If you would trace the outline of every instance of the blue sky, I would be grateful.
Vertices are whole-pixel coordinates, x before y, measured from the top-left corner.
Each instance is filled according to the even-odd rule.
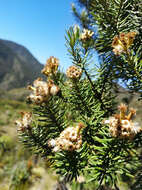
[[[67,68],[69,64],[71,64],[69,59],[67,55],[67,51],[65,45],[65,38],[64,40],[65,30],[70,26],[76,23],[76,22],[71,10],[71,4],[75,0],[0,0],[0,38],[10,40],[18,43],[23,45],[29,49],[32,53],[41,63],[45,63],[47,58],[52,55],[59,58],[61,67]]]

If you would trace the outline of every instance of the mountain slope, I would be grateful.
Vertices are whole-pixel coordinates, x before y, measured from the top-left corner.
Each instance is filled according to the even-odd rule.
[[[24,47],[16,43],[9,41],[4,40],[0,40],[0,89],[4,90],[8,90],[10,89],[23,87],[30,83],[32,83],[33,80],[40,76],[41,76],[41,70],[43,67],[43,65],[38,62],[28,50]]]

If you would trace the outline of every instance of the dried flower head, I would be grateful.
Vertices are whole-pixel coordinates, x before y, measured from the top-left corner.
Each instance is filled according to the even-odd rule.
[[[85,41],[89,40],[92,36],[93,36],[94,32],[87,29],[83,29],[83,32],[81,33],[80,40]]]
[[[20,112],[21,116],[21,118],[15,121],[15,123],[19,128],[19,130],[23,131],[27,129],[30,129],[32,121],[32,113],[30,112]]]
[[[115,36],[112,43],[112,47],[114,48],[113,51],[115,54],[115,55],[119,55],[124,52],[125,53],[127,53],[129,48],[133,43],[136,33],[137,32],[131,32],[127,33],[120,33],[119,36]]]
[[[71,79],[79,79],[80,78],[82,74],[82,70],[79,68],[75,66],[71,66],[67,69],[66,73],[67,77]]]
[[[35,103],[38,104],[42,104],[43,102],[47,102],[50,96],[52,96],[57,95],[57,94],[59,91],[60,90],[58,86],[56,86],[52,80],[49,80],[48,83],[44,81],[43,82],[41,78],[38,78],[38,79],[34,81],[33,86],[30,86],[29,84],[28,89],[33,91],[34,92],[27,97],[30,101]]]
[[[118,108],[120,111],[120,113],[119,114],[115,114],[114,116],[109,118],[109,119],[104,121],[104,123],[109,125],[109,130],[112,136],[114,137],[125,138],[132,139],[136,134],[142,130],[138,123],[132,121],[132,117],[136,114],[136,110],[132,108],[131,109],[127,116],[126,114],[127,110],[127,106],[125,104],[121,104]]]
[[[59,60],[56,58],[52,56],[50,57],[49,58],[46,63],[46,64],[41,72],[47,76],[48,76],[52,75],[56,73],[59,65]]]
[[[51,139],[48,143],[49,146],[54,147],[53,150],[54,151],[56,152],[62,150],[72,151],[76,150],[80,148],[82,144],[82,137],[80,133],[80,130],[85,126],[81,123],[78,124],[74,127],[69,127],[67,128],[63,131],[61,133],[59,137],[55,139]]]
[[[31,101],[37,104],[40,104],[47,101],[49,97],[49,90],[48,83],[44,81],[43,82],[41,78],[39,78],[35,80],[33,84],[33,86],[29,86],[27,87],[28,89],[33,91],[34,92],[27,97],[30,101]]]

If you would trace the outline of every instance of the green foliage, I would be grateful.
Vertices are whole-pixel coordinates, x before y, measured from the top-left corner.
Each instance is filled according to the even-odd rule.
[[[60,153],[60,152],[56,154],[54,160],[55,158],[55,169],[57,169],[57,174],[59,174],[64,177],[67,178],[67,181],[72,181],[73,178],[77,179],[77,175],[78,177],[84,167],[87,165],[88,157],[88,152],[86,144],[85,143],[81,150],[70,152],[67,151],[63,152]]]

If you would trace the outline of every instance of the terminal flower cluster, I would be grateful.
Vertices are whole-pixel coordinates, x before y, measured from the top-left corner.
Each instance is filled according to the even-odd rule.
[[[92,35],[93,37],[94,32],[90,30],[86,29],[83,29],[83,31],[80,36],[80,40],[85,41],[89,40],[90,38],[91,40]]]
[[[49,57],[49,59],[47,61],[45,66],[41,72],[47,76],[50,76],[56,74],[59,64],[59,60],[53,56]]]
[[[39,78],[35,80],[32,87],[30,84],[28,87],[28,89],[33,91],[33,93],[32,93],[27,97],[30,101],[35,103],[36,104],[40,104],[44,102],[47,102],[50,96],[57,95],[57,94],[59,91],[60,90],[58,86],[54,84],[55,83],[51,80],[50,80],[47,82],[41,80],[43,79]]]
[[[55,139],[51,139],[48,143],[50,147],[53,147],[53,151],[56,152],[63,150],[69,151],[73,151],[78,149],[81,148],[82,142],[82,137],[80,133],[81,129],[85,127],[84,126],[82,123],[78,123],[75,127],[68,127],[63,131],[61,133],[59,137]]]
[[[82,70],[79,68],[75,66],[71,66],[67,69],[66,73],[67,77],[71,79],[79,79],[80,78],[82,74]]]
[[[119,36],[115,36],[112,43],[113,51],[115,55],[120,55],[122,53],[127,53],[129,48],[133,43],[136,33],[137,32],[131,32],[127,33],[120,33]]]
[[[124,104],[122,104],[118,107],[120,111],[120,114],[117,114],[112,117],[111,117],[107,120],[104,121],[104,123],[109,125],[109,130],[111,134],[113,137],[126,138],[130,139],[134,138],[136,134],[140,132],[142,130],[138,123],[132,121],[133,116],[136,114],[136,109],[135,111],[132,107],[130,110],[129,114],[127,116],[126,114],[127,110],[127,106]]]
[[[15,121],[15,124],[18,126],[19,130],[24,131],[25,129],[29,129],[31,125],[32,121],[32,113],[30,112],[21,112],[20,115],[21,113],[21,118]]]

